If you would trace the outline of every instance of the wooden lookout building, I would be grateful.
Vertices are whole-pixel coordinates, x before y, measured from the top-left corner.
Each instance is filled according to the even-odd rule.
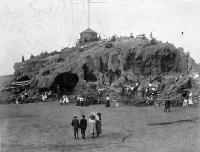
[[[98,33],[89,28],[87,28],[87,29],[80,33],[80,38],[79,43],[90,42],[99,40],[98,39],[97,34]]]

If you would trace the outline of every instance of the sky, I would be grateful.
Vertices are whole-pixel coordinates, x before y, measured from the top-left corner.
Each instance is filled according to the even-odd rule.
[[[37,55],[45,51],[50,52],[55,50],[60,51],[60,49],[69,46],[73,46],[79,37],[79,33],[88,27],[88,7],[87,0],[0,0],[0,66],[1,64],[0,75],[14,74],[13,64],[17,62],[20,62],[23,54],[27,60],[31,54]],[[101,35],[102,38],[108,38],[115,34],[119,36],[129,36],[132,32],[134,36],[145,33],[148,39],[151,32],[155,38],[160,41],[172,43],[177,47],[183,47],[185,51],[189,51],[191,55],[199,64],[200,60],[200,45],[199,41],[200,29],[200,0],[89,0],[96,3],[90,3],[90,27]]]

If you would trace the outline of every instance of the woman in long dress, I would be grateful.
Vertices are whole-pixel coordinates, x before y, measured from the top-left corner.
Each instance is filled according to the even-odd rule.
[[[96,125],[95,114],[91,113],[89,117],[89,120],[90,132],[92,134],[92,138],[96,137],[95,136],[96,130]]]
[[[68,104],[69,102],[69,100],[67,95],[63,95],[63,104]]]

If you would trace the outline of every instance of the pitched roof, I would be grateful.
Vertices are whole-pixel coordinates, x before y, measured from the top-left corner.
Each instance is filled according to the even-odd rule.
[[[98,33],[89,28],[87,28],[87,29],[81,32],[82,33],[96,33],[96,34]]]

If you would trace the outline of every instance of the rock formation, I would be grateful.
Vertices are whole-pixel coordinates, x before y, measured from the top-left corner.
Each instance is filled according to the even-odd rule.
[[[188,67],[187,62],[187,57],[181,48],[176,48],[173,44],[160,42],[152,43],[147,39],[119,38],[114,42],[110,42],[109,40],[103,40],[89,43],[71,48],[67,48],[57,53],[51,53],[44,55],[35,57],[26,61],[26,62],[17,63],[14,65],[16,80],[27,76],[31,81],[31,89],[35,91],[41,88],[55,88],[56,84],[66,91],[80,91],[86,89],[89,84],[93,84],[111,86],[118,84],[132,83],[140,81],[144,87],[146,82],[141,80],[149,80],[148,77],[154,77],[159,74],[164,75],[174,73],[186,74],[188,69],[192,68],[190,62],[194,60],[190,58]],[[106,47],[109,43],[113,43],[110,47]]]

